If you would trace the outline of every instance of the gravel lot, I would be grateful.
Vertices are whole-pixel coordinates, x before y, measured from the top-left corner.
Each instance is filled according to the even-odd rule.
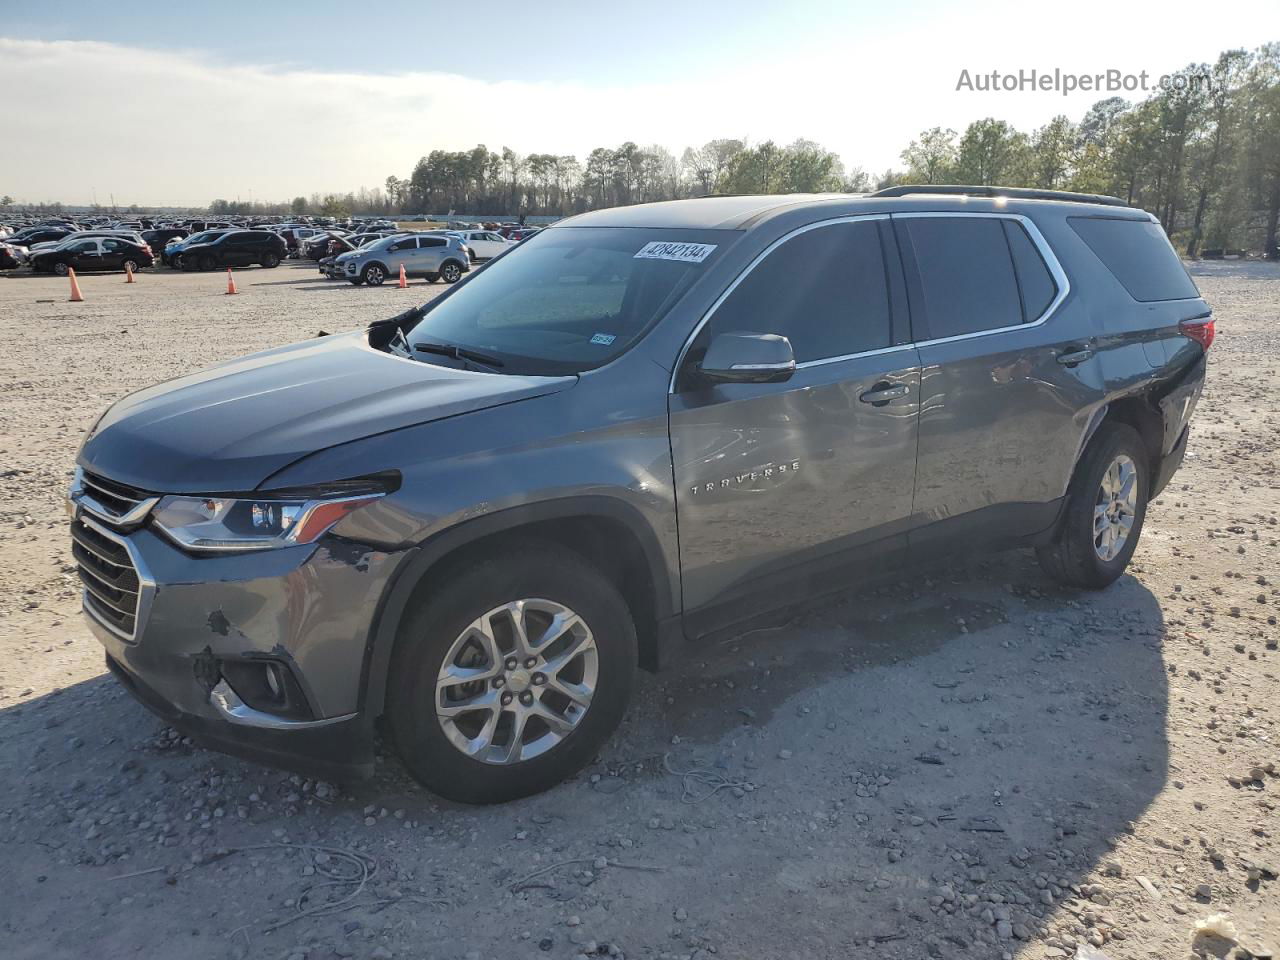
[[[496,808],[460,808],[419,790],[390,755],[373,781],[337,787],[195,749],[134,704],[105,673],[99,646],[81,623],[61,501],[81,432],[102,407],[129,391],[217,360],[387,316],[443,288],[416,282],[409,291],[323,282],[304,265],[238,273],[239,297],[224,297],[225,275],[146,271],[132,287],[116,274],[80,278],[86,303],[68,304],[65,279],[0,276],[0,760],[0,957],[9,958],[572,958],[585,956],[770,958],[1077,957],[1181,959],[1280,950],[1280,685],[1278,681],[1280,360],[1280,271],[1272,265],[1205,265],[1194,272],[1217,313],[1219,334],[1186,465],[1151,511],[1130,575],[1102,594],[1076,594],[1050,585],[1027,552],[1010,554],[797,610],[743,636],[705,643],[665,675],[643,676],[630,718],[589,771],[545,795]],[[1239,943],[1194,931],[1196,920],[1228,914]]]

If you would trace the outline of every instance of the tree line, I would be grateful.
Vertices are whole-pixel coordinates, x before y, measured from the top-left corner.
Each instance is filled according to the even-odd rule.
[[[662,146],[641,147],[633,142],[593,150],[583,163],[573,156],[495,152],[482,145],[467,151],[436,150],[421,158],[407,178],[388,177],[385,183],[386,212],[566,215],[600,207],[709,195],[808,192],[862,192],[905,183],[999,185],[1110,194],[1155,213],[1174,241],[1192,256],[1207,248],[1263,250],[1277,258],[1277,222],[1280,218],[1280,42],[1254,49],[1225,51],[1214,62],[1189,64],[1145,100],[1135,103],[1116,96],[1096,102],[1077,124],[1063,114],[1027,133],[996,117],[977,120],[961,131],[936,126],[924,131],[900,153],[904,166],[873,175],[857,167],[846,170],[836,154],[807,139],[782,147],[769,140],[753,146],[737,139],[717,139],[676,156]]]
[[[1176,244],[1191,256],[1209,248],[1265,250],[1270,258],[1277,259],[1277,229],[1280,218],[1280,43],[1271,43],[1252,51],[1233,50],[1222,53],[1214,64],[1191,64],[1172,76],[1171,84],[1136,105],[1116,96],[1095,103],[1078,124],[1061,115],[1028,134],[992,117],[970,124],[963,132],[935,127],[921,133],[902,153],[905,172],[888,171],[878,182],[998,184],[1115,195],[1156,215]]]

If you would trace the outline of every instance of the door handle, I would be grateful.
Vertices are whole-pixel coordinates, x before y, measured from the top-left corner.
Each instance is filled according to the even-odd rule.
[[[878,407],[888,404],[891,400],[906,397],[910,392],[909,386],[900,384],[895,386],[885,382],[876,384],[872,389],[861,394],[859,398],[862,402],[868,403]]]
[[[1088,360],[1095,354],[1091,347],[1086,347],[1081,349],[1062,353],[1057,356],[1057,362],[1065,366],[1073,367]]]

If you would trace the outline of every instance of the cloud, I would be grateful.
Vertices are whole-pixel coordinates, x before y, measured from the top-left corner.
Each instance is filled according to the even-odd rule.
[[[142,49],[89,41],[0,40],[0,63],[12,85],[0,108],[6,150],[0,170],[0,191],[28,201],[100,202],[202,205],[217,197],[268,200],[381,185],[389,174],[407,176],[418,158],[433,149],[501,148],[584,156],[597,146],[662,144],[675,152],[720,136],[787,143],[803,136],[834,150],[849,164],[875,171],[899,164],[899,152],[920,130],[936,125],[961,129],[972,120],[995,115],[1029,131],[1061,112],[1078,119],[1103,93],[957,93],[959,72],[1060,68],[1081,73],[1105,69],[1170,71],[1234,45],[1255,46],[1280,26],[1280,8],[1271,0],[1240,0],[1232,18],[1205,17],[1195,0],[1144,0],[1126,19],[1147,19],[1142,45],[1135,47],[1128,30],[1101,30],[1082,46],[1078,30],[1063,28],[1056,8],[1030,8],[1015,0],[986,0],[981,29],[967,7],[942,7],[881,17],[863,29],[853,13],[840,25],[796,23],[803,41],[748,58],[726,38],[706,38],[706,56],[674,65],[663,50],[636,51],[636,75],[604,84],[587,75],[575,82],[495,81],[425,70],[381,75],[229,63],[199,52]],[[1079,0],[1073,22],[1106,22],[1112,0]]]
[[[753,78],[727,77],[714,84],[655,82],[623,86],[527,82],[489,82],[451,74],[416,72],[387,76],[322,72],[220,63],[194,53],[149,51],[86,41],[25,41],[0,38],[0,60],[9,76],[23,76],[22,95],[0,103],[0,123],[12,148],[5,160],[5,190],[25,200],[55,199],[79,204],[113,194],[117,203],[204,204],[215,197],[268,199],[381,184],[388,174],[407,175],[417,158],[431,149],[464,149],[479,143],[528,151],[587,154],[593,147],[624,142],[662,143],[677,151],[715,136],[747,136],[770,111],[786,119],[770,126],[770,135],[790,139],[806,134],[804,110],[788,109],[789,96],[762,73]]]

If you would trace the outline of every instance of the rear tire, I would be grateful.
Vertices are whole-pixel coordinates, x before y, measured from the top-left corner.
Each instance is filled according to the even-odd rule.
[[[261,266],[268,269],[278,267],[280,263],[280,259],[279,256],[273,253],[269,253],[264,256],[260,262]]]
[[[1146,449],[1139,433],[1124,423],[1104,423],[1094,436],[1081,459],[1071,483],[1060,528],[1053,543],[1037,549],[1037,557],[1044,572],[1064,585],[1092,589],[1104,589],[1122,575],[1138,544],[1146,513],[1150,467]]]
[[[441,266],[439,277],[449,284],[457,283],[462,278],[462,266],[455,261],[447,261]]]
[[[431,580],[430,589],[413,602],[402,621],[389,675],[387,716],[398,751],[414,777],[445,798],[468,803],[499,803],[544,791],[583,768],[612,734],[623,717],[631,691],[637,658],[637,640],[630,612],[615,586],[579,555],[555,544],[529,541]],[[441,677],[445,669],[474,671],[478,678],[466,683]],[[520,647],[511,605],[526,601],[517,607],[529,645]],[[446,705],[475,702],[482,697],[486,704],[469,711]],[[585,706],[561,694],[562,689],[572,689]],[[521,717],[527,718],[517,741],[514,730]],[[475,633],[477,623],[487,628],[487,634]]]
[[[129,259],[123,262],[122,269],[127,273],[131,272],[137,274],[141,268],[139,262],[133,259]]]

